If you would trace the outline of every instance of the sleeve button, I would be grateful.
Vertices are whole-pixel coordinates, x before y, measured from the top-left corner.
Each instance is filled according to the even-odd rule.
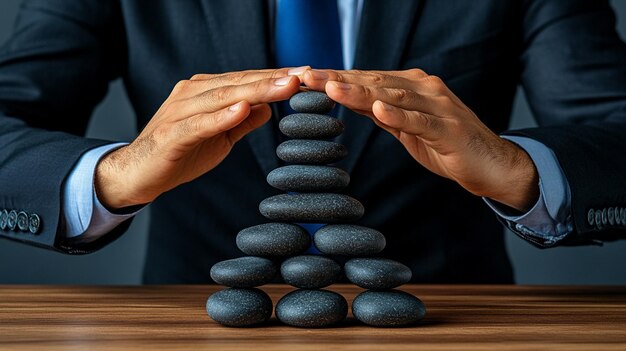
[[[595,211],[593,209],[589,209],[587,217],[588,223],[591,226],[593,226],[595,222]]]
[[[17,213],[15,210],[11,210],[8,215],[7,223],[7,227],[11,230],[15,230],[17,222]]]
[[[601,210],[596,210],[595,213],[595,220],[596,226],[599,230],[602,226],[602,214]]]
[[[16,219],[17,227],[20,231],[27,231],[28,229],[28,215],[25,211],[20,211],[17,215],[17,221]]]
[[[37,234],[40,228],[41,222],[40,217],[36,214],[31,214],[28,221],[28,230],[33,234]]]
[[[7,227],[8,217],[8,213],[6,209],[2,209],[4,210],[0,211],[0,230],[5,230]]]

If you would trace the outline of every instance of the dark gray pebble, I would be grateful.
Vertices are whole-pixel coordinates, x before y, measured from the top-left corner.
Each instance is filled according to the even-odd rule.
[[[344,145],[329,141],[300,139],[295,139],[283,142],[277,147],[276,152],[277,156],[282,160],[289,163],[310,164],[327,164],[337,162],[341,160],[347,156],[347,150]]]
[[[352,303],[352,311],[355,318],[364,323],[372,326],[383,327],[403,326],[413,324],[421,320],[426,315],[426,309],[422,301],[416,297],[403,291],[395,290],[387,291],[365,291],[356,296]]]
[[[271,317],[273,306],[271,299],[265,292],[255,288],[229,288],[217,292],[211,295],[208,299],[206,305],[206,309],[209,316],[218,323],[228,326],[239,327],[251,326],[265,322]]]
[[[337,262],[330,258],[318,255],[303,255],[289,258],[282,263],[280,271],[283,279],[286,283],[298,288],[309,289],[317,289],[325,287],[334,283],[338,280],[341,274],[341,267]]]
[[[289,101],[290,106],[295,112],[309,113],[319,113],[324,114],[329,112],[335,107],[335,102],[328,97],[325,93],[314,91],[307,91],[294,94]]]
[[[210,273],[211,278],[218,284],[229,286],[231,287],[246,288],[258,286],[269,283],[276,275],[278,270],[275,264],[269,259],[258,257],[248,256],[222,261],[217,263],[211,268]]]
[[[334,292],[326,290],[297,290],[287,294],[279,300],[276,306],[276,317],[282,322],[289,325],[299,327],[326,327],[340,322],[344,320],[347,314],[348,308],[347,302],[343,296]]]
[[[365,289],[390,289],[401,285],[410,281],[412,274],[410,268],[399,262],[393,260],[382,258],[354,258],[345,263],[344,268],[346,277],[353,283]]]
[[[314,243],[318,250],[326,254],[333,255],[356,256],[367,256],[376,254],[380,252],[385,248],[386,242],[384,235],[378,231],[374,229],[356,225],[338,224],[330,224],[319,229],[314,236]]]
[[[304,139],[328,139],[333,138],[339,135],[344,131],[344,124],[336,118],[326,115],[306,113],[297,113],[284,117],[279,124],[279,128],[283,134],[291,138]]]
[[[331,223],[353,221],[358,220],[364,213],[364,207],[359,201],[347,195],[327,193],[301,193],[299,194],[283,194],[264,199],[259,205],[259,209],[262,215],[271,220],[293,222],[316,223]]]
[[[240,231],[236,238],[236,243],[239,249],[248,255],[276,257],[281,256],[292,256],[300,254],[309,248],[311,243],[311,238],[309,233],[304,229],[298,225],[286,223],[267,223],[246,228]]]
[[[289,165],[272,170],[267,177],[267,181],[271,186],[284,191],[295,191],[299,192],[318,191],[336,191],[345,187],[349,184],[350,178],[349,174],[340,168],[328,166],[306,165]]]

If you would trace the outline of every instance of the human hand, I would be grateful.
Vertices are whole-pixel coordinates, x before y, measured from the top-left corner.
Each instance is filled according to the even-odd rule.
[[[109,208],[114,209],[147,203],[152,201],[161,194],[179,185],[190,181],[216,167],[228,154],[237,141],[269,120],[272,113],[268,103],[287,99],[299,90],[299,78],[288,75],[288,68],[275,70],[259,70],[218,74],[202,74],[193,76],[190,80],[180,81],[143,130],[133,142],[105,156],[97,165],[95,177],[95,187],[100,201]]]
[[[473,194],[490,198],[525,213],[537,201],[539,194],[538,175],[533,162],[526,152],[516,145],[496,135],[457,97],[447,87],[440,78],[429,75],[418,69],[402,71],[361,71],[307,70],[302,76],[302,80],[309,88],[326,92],[331,99],[359,113],[370,117],[375,123],[398,139],[415,160],[432,172],[455,181]]]

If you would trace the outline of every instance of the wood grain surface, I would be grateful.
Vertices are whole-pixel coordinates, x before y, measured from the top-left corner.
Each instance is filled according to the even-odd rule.
[[[427,317],[418,325],[406,328],[374,328],[361,325],[351,317],[338,327],[322,329],[301,329],[281,325],[273,318],[266,326],[254,328],[229,328],[218,325],[206,315],[205,306],[207,296],[218,290],[219,286],[172,286],[102,287],[67,286],[0,286],[0,349],[35,350],[113,350],[121,349],[218,350],[252,349],[271,350],[562,350],[626,350],[626,287],[582,287],[405,285],[401,288],[420,297],[428,307]],[[274,301],[293,288],[279,285],[262,286]],[[350,301],[361,289],[347,285],[334,285],[330,288],[341,293]]]

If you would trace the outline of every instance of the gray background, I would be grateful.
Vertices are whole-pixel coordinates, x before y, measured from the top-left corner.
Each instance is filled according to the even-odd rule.
[[[98,252],[84,256],[69,256],[0,239],[0,283],[112,284],[140,284],[140,280],[147,237],[147,211],[143,211],[136,219],[128,232],[120,239]],[[603,247],[558,248],[546,250],[538,250],[508,231],[506,235],[509,253],[514,265],[517,282],[521,284],[626,284],[626,241],[607,244]],[[136,133],[131,110],[122,85],[117,81],[112,83],[109,94],[97,109],[89,127],[88,136],[116,140],[131,140]],[[21,0],[1,0],[0,5],[0,43],[10,37],[12,25]],[[518,91],[511,128],[517,128],[535,125],[522,92]],[[626,0],[612,0],[618,18],[618,29],[622,37],[626,39]]]

